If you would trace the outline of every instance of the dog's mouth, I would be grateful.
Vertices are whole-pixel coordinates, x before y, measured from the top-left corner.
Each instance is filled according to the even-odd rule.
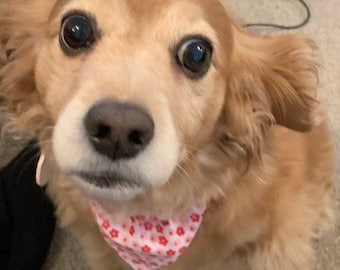
[[[82,171],[78,172],[73,172],[72,174],[80,178],[84,181],[90,184],[100,188],[107,189],[120,187],[121,188],[139,188],[143,185],[142,184],[141,182],[136,180],[136,179],[126,177],[119,173],[117,172],[111,171],[93,172]]]

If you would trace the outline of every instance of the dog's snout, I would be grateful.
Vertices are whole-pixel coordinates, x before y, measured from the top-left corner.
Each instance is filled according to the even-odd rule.
[[[152,139],[154,134],[154,122],[148,113],[140,106],[130,103],[123,103],[111,100],[105,100],[95,104],[88,112],[85,118],[85,129],[92,145],[93,145],[97,152],[108,157],[113,160],[115,160],[134,157],[148,145]]]

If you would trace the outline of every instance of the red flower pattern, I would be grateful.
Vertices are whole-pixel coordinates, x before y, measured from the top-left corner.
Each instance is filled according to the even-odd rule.
[[[102,226],[104,229],[108,229],[110,226],[110,224],[108,220],[103,220],[102,225]]]
[[[117,230],[113,229],[110,231],[111,238],[112,237],[113,238],[117,238],[119,236],[119,232]]]
[[[130,226],[129,232],[131,236],[133,236],[135,232],[135,230],[133,226]]]
[[[196,213],[195,213],[190,216],[190,217],[193,222],[199,222],[200,220],[200,215]]]
[[[151,249],[148,245],[144,245],[141,250],[146,253],[148,253],[152,250]]]
[[[177,235],[181,236],[185,234],[185,231],[183,227],[178,227],[176,231]]]
[[[164,231],[162,226],[161,226],[159,223],[156,227],[157,232],[159,233],[163,233],[163,231]]]
[[[166,237],[162,236],[160,237],[159,238],[159,244],[164,245],[162,246],[166,246],[168,243],[168,241]]]
[[[150,222],[145,222],[144,224],[145,230],[150,231],[152,230],[153,226],[154,225]]]
[[[136,270],[155,270],[171,264],[176,261],[177,257],[181,254],[185,252],[196,233],[202,220],[202,216],[204,209],[198,208],[187,215],[188,221],[182,224],[178,221],[174,220],[162,220],[153,215],[135,215],[120,223],[116,222],[97,204],[93,209],[95,218],[100,227],[105,240],[122,258]]]
[[[185,252],[187,248],[185,247],[183,247],[179,249],[180,254],[181,253],[184,253]]]
[[[168,254],[166,255],[172,256],[176,254],[177,253],[173,250],[171,249],[166,252]]]
[[[170,224],[168,220],[162,220],[163,227],[164,226],[168,226]]]

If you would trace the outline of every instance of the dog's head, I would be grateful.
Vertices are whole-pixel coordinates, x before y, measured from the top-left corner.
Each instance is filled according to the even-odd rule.
[[[210,185],[209,179],[196,184],[190,172],[208,170],[208,160],[214,157],[217,164],[223,155],[231,168],[239,164],[249,164],[261,158],[261,150],[265,142],[266,133],[274,123],[299,131],[308,131],[316,121],[314,93],[315,65],[312,58],[312,43],[298,36],[254,37],[236,24],[217,0],[156,0],[146,1],[61,0],[51,1],[27,0],[8,4],[0,3],[0,47],[4,62],[0,74],[4,108],[15,114],[14,124],[18,129],[43,133],[50,124],[53,128],[52,141],[54,156],[61,170],[72,177],[78,185],[95,196],[120,200],[129,199],[144,191],[161,187],[179,175],[190,178],[191,182],[181,183],[189,189],[202,189]],[[226,163],[219,168],[225,169]]]

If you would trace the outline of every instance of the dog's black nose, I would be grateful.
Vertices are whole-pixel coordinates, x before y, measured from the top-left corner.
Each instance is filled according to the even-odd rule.
[[[85,128],[91,143],[99,153],[108,157],[113,160],[128,158],[134,157],[149,144],[153,137],[154,133],[154,123],[150,116],[144,109],[137,105],[129,103],[122,103],[111,100],[105,100],[94,104],[85,117]]]

